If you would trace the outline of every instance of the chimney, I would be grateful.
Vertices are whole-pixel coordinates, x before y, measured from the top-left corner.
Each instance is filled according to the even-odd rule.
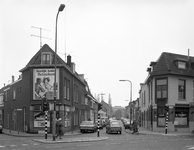
[[[12,74],[12,84],[14,81],[14,76]]]
[[[70,67],[73,72],[74,74],[75,72],[75,63],[73,61],[70,66]]]
[[[71,66],[71,56],[69,54],[67,57],[67,64],[70,68]]]

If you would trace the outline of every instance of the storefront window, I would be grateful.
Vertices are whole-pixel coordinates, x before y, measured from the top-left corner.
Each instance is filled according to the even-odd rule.
[[[189,108],[175,108],[175,120],[174,124],[178,126],[188,126],[188,113],[189,115],[188,111],[189,113]]]
[[[70,125],[70,107],[69,106],[65,106],[65,110],[64,117],[65,127],[69,127]]]
[[[162,107],[158,107],[158,126],[163,126],[161,127],[165,126],[165,108],[161,106]]]

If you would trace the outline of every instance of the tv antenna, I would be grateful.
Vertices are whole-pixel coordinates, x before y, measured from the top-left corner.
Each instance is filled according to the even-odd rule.
[[[40,49],[42,46],[42,38],[50,40],[53,40],[51,38],[43,37],[42,34],[42,30],[46,31],[50,31],[50,30],[38,27],[32,26],[31,27],[31,28],[35,28],[40,30],[40,35],[39,36],[37,35],[30,35],[32,36],[41,38],[40,39]]]

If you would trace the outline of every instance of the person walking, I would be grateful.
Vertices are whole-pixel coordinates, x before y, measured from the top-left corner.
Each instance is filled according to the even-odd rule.
[[[57,131],[57,135],[56,138],[59,136],[60,139],[62,139],[63,132],[63,128],[62,119],[60,117],[57,121],[56,126]]]
[[[137,133],[138,133],[138,124],[135,119],[132,124],[133,130],[132,134]]]

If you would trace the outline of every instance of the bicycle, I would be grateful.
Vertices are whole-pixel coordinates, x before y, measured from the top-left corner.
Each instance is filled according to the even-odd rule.
[[[137,128],[133,129],[132,135],[133,134],[134,134],[138,135],[139,133],[138,128]]]

